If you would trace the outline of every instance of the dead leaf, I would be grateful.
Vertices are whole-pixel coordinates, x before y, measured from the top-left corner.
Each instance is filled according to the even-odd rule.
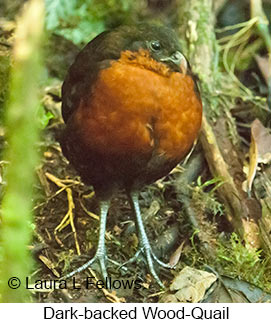
[[[268,84],[271,77],[271,59],[268,58],[268,56],[263,57],[258,55],[256,55],[255,58],[258,66],[265,80],[266,84]]]
[[[253,181],[256,174],[257,168],[258,163],[269,163],[271,160],[271,135],[269,129],[265,128],[259,120],[255,119],[251,126],[251,143],[249,153],[249,157],[250,161],[249,165],[249,169],[246,182],[244,183],[243,188],[250,194],[252,186]]]
[[[181,256],[184,244],[184,240],[171,256],[170,258],[169,265],[173,267],[176,266],[179,261],[179,260]]]
[[[201,301],[203,298],[207,289],[216,281],[217,277],[212,273],[200,270],[190,267],[185,267],[174,279],[170,287],[170,291],[176,291],[175,295],[179,302],[193,302],[193,303]]]
[[[266,302],[271,303],[271,295],[261,289],[250,283],[238,279],[225,276],[219,276],[217,281],[213,284],[212,289],[205,299],[202,301],[205,303],[261,303]]]

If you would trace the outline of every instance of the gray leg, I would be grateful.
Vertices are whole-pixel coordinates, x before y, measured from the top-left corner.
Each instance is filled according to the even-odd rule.
[[[135,212],[137,224],[138,224],[139,235],[140,245],[140,250],[138,251],[137,252],[133,258],[124,264],[134,261],[142,251],[145,255],[149,269],[152,275],[160,286],[160,287],[164,288],[164,286],[155,271],[153,263],[153,260],[157,262],[160,265],[167,268],[171,268],[171,266],[166,264],[162,262],[156,257],[152,251],[144,226],[141,215],[138,198],[138,194],[137,192],[134,192],[130,193],[131,202]]]
[[[95,256],[83,265],[75,270],[64,276],[63,278],[69,278],[78,273],[86,269],[91,266],[94,262],[98,262],[100,266],[102,275],[104,280],[105,280],[107,276],[106,263],[106,257],[107,259],[106,252],[105,241],[106,221],[107,215],[110,203],[110,200],[100,201],[100,218],[99,237],[97,249]]]

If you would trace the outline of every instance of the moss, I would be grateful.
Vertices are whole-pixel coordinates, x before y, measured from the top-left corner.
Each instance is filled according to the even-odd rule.
[[[1,53],[0,51],[0,121],[2,120],[3,108],[4,103],[6,99],[8,91],[8,87],[9,81],[8,82],[9,77],[10,63],[10,57],[6,54],[8,53]]]
[[[247,242],[242,242],[238,236],[233,232],[228,242],[223,239],[219,239],[219,245],[217,251],[217,261],[216,266],[221,268],[220,273],[236,278],[242,279],[251,283],[270,292],[271,290],[271,274],[270,259],[262,257],[263,250],[250,247]]]

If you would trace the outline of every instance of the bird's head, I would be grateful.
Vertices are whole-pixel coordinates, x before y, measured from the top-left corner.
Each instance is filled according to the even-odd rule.
[[[185,74],[187,73],[188,65],[187,59],[185,57],[182,53],[181,47],[176,34],[172,29],[161,26],[155,26],[147,24],[138,24],[140,25],[124,26],[118,27],[109,33],[110,35],[108,43],[107,51],[114,53],[116,58],[120,56],[121,52],[128,50],[134,52],[141,50],[147,50],[152,58],[159,62],[166,64],[171,70]]]

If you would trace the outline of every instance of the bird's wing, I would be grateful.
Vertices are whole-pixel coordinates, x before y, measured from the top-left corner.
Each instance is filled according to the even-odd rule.
[[[104,41],[108,33],[107,30],[99,35],[86,45],[84,49],[79,53],[74,62],[69,69],[62,87],[62,115],[65,122],[69,119],[73,112],[78,106],[82,97],[86,97],[86,91],[90,91],[87,96],[88,98],[91,94],[91,88],[97,77],[99,71],[104,64],[103,61],[107,59],[103,53],[106,53],[106,44]]]

